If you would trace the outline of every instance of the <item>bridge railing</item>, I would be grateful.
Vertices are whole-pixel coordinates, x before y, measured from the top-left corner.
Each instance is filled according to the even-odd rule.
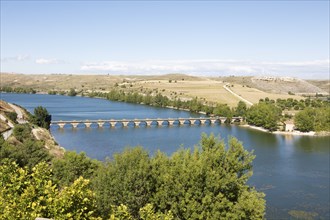
[[[199,121],[199,124],[216,123],[223,123],[228,119],[225,117],[200,117],[198,118],[156,118],[134,119],[105,119],[91,120],[85,119],[87,120],[81,120],[53,121],[52,120],[51,125],[57,125],[62,128],[67,124],[71,124],[73,127],[77,127],[79,123],[80,124],[84,124],[86,127],[90,127],[92,123],[93,124],[98,124],[98,126],[104,126],[104,124],[108,123],[112,126],[114,126],[118,123],[122,123],[122,126],[127,126],[131,123],[135,124],[134,125],[134,126],[139,125],[142,123],[149,125],[154,122],[158,125],[162,125],[166,121],[168,125],[172,125],[176,122],[178,122],[178,124],[183,124],[188,121],[190,123],[188,124],[193,124],[197,121]],[[242,122],[244,118],[240,117],[232,117],[230,122]]]

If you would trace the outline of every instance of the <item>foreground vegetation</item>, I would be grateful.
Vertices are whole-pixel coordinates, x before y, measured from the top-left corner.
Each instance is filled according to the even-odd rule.
[[[265,212],[265,202],[263,194],[248,186],[247,182],[252,174],[252,162],[255,156],[244,149],[241,143],[234,138],[230,138],[227,145],[215,137],[203,135],[200,144],[193,149],[181,149],[169,156],[159,151],[153,157],[141,147],[130,148],[103,162],[90,159],[83,153],[66,152],[63,157],[54,157],[42,146],[42,142],[35,139],[31,132],[31,128],[38,125],[25,124],[15,126],[13,136],[7,140],[0,138],[0,215],[1,219],[33,219],[37,217],[44,217],[56,219],[221,219],[263,219]]]

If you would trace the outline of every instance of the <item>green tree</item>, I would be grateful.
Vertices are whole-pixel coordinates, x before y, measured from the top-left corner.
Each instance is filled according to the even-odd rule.
[[[106,162],[104,166],[99,169],[96,175],[93,179],[93,184],[97,199],[97,204],[100,211],[105,217],[109,215],[109,207],[112,205],[118,206],[122,204],[128,207],[129,212],[134,218],[138,218],[140,209],[146,204],[148,203],[153,187],[153,182],[151,174],[151,168],[149,154],[141,147],[130,149],[126,149],[123,153],[114,155],[114,160]]]
[[[49,129],[50,127],[51,120],[51,116],[48,112],[47,109],[41,106],[39,106],[34,109],[34,115],[30,117],[30,122],[44,128]]]
[[[312,107],[308,107],[303,110],[297,113],[294,118],[294,122],[296,129],[301,131],[304,132],[313,131],[314,129],[315,119],[316,113],[315,109],[311,108]]]
[[[37,217],[42,217],[56,219],[95,219],[95,200],[93,192],[89,188],[89,181],[82,178],[77,179],[73,184],[60,190],[58,190],[51,180],[51,171],[46,163],[40,163],[33,168],[31,173],[26,170],[26,169],[18,167],[16,163],[7,162],[0,166],[0,213],[1,219],[34,219]]]
[[[195,98],[189,101],[189,107],[190,111],[195,112],[200,112],[202,109],[202,103],[199,101],[198,100],[196,96]]]
[[[17,113],[15,112],[5,112],[6,115],[12,122],[17,123]]]
[[[296,129],[302,131],[302,132],[315,131],[330,131],[330,111],[329,107],[318,107],[316,108],[308,107],[303,110],[297,113],[294,118],[294,121]]]
[[[323,108],[319,108],[316,110],[315,125],[314,123],[315,131],[330,131],[330,107],[321,107]]]
[[[209,137],[203,135],[201,142],[200,148],[196,148],[192,153],[190,150],[180,150],[173,154],[171,158],[167,158],[164,154],[158,153],[153,161],[153,173],[156,177],[156,192],[153,196],[152,201],[157,211],[165,212],[170,210],[177,219],[260,219],[264,217],[265,207],[264,195],[247,185],[247,181],[252,174],[252,163],[254,156],[249,152],[245,151],[241,143],[232,137],[229,141],[229,146],[227,151],[224,143],[219,141],[212,135]]]
[[[233,115],[233,114],[229,106],[225,104],[216,104],[218,105],[214,108],[213,113],[213,114],[224,117],[229,117],[230,119]]]
[[[275,106],[274,104],[270,103],[261,102],[261,103],[254,105],[250,108],[249,109],[246,114],[246,119],[248,123],[256,126],[263,127],[271,131],[273,131],[277,129],[277,125],[280,119],[281,115],[281,109]]]
[[[19,142],[17,140],[14,144],[4,141],[0,146],[0,166],[2,161],[3,160],[8,159],[9,161],[17,163],[21,168],[26,166],[31,169],[33,167],[37,164],[43,161],[49,162],[52,158],[45,147],[43,142],[33,139],[32,135],[31,135],[29,126],[26,124],[24,125],[16,125],[14,129],[14,135]],[[20,129],[23,128],[23,130]]]
[[[247,106],[245,102],[241,101],[239,101],[236,108],[235,109],[235,116],[239,116],[244,117],[246,113],[247,109]]]
[[[91,178],[94,173],[98,167],[100,163],[87,157],[86,154],[82,152],[78,154],[76,152],[66,151],[63,158],[57,158],[53,159],[52,163],[53,177],[54,181],[58,183],[61,186],[67,186],[73,183],[77,179],[81,176],[87,179]]]
[[[18,124],[14,126],[13,134],[16,138],[18,140],[21,142],[22,142],[26,139],[30,139],[34,136],[32,136],[31,128],[29,124]]]
[[[74,90],[76,89],[71,88],[68,93],[68,96],[76,96],[77,94],[78,93]]]

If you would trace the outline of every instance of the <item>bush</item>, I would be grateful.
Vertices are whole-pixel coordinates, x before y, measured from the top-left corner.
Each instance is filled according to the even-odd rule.
[[[69,92],[68,91],[68,96],[76,96],[77,95],[77,91],[76,93],[75,89],[71,88]]]
[[[15,112],[7,112],[5,113],[6,115],[12,122],[17,123],[17,113]]]
[[[21,142],[23,142],[23,140],[27,139],[32,138],[31,129],[31,127],[27,124],[19,124],[15,126],[13,132],[13,136],[14,134],[15,138]]]

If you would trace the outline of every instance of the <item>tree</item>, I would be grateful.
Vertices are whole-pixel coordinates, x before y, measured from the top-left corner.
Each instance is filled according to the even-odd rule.
[[[277,124],[280,118],[281,114],[281,109],[273,105],[275,104],[262,102],[255,105],[254,105],[247,111],[246,115],[246,119],[248,123],[256,126],[263,127],[271,131],[273,131],[277,129]]]
[[[74,90],[76,89],[71,88],[68,93],[68,96],[76,96],[77,94],[78,93]]]
[[[306,132],[314,130],[314,123],[315,119],[316,111],[310,107],[308,107],[303,110],[297,113],[294,118],[294,122],[296,129],[302,131],[302,132]]]
[[[230,107],[225,104],[216,104],[218,105],[214,108],[213,113],[214,114],[218,116],[225,117],[226,117],[225,123],[228,124],[232,123],[231,122],[232,116],[233,116],[233,112],[230,108]]]
[[[30,139],[34,136],[32,136],[31,128],[29,124],[18,124],[14,126],[13,134],[16,138],[18,140],[21,142],[24,142],[22,141],[26,139]]]
[[[297,113],[294,118],[294,123],[297,130],[299,130],[303,132],[316,131],[330,131],[330,114],[329,107],[317,108],[308,107],[303,110]]]
[[[213,113],[213,114],[224,117],[228,117],[231,118],[232,116],[232,112],[229,106],[225,104],[216,104],[218,105],[214,108]]]
[[[17,113],[15,112],[5,112],[6,115],[12,122],[17,123]]]
[[[109,213],[109,207],[112,205],[119,206],[122,204],[127,206],[129,212],[134,218],[138,218],[140,208],[147,204],[153,190],[153,182],[151,174],[151,168],[149,154],[141,147],[130,149],[126,149],[123,153],[114,155],[114,160],[106,162],[104,166],[99,169],[96,175],[93,179],[93,186],[96,193],[98,207],[101,213],[103,213],[105,218]]]
[[[241,116],[241,117],[245,116],[247,110],[247,106],[245,102],[241,101],[239,101],[235,110],[235,116]]]
[[[142,218],[151,219],[164,215],[173,216],[177,219],[260,219],[264,217],[265,207],[264,194],[257,191],[246,184],[252,173],[252,162],[255,156],[250,152],[245,151],[241,143],[234,138],[230,138],[227,151],[224,142],[217,139],[212,135],[208,137],[203,134],[200,146],[194,150],[184,149],[179,150],[169,157],[163,153],[159,152],[152,158],[141,148],[126,149],[122,154],[116,154],[113,161],[108,161],[106,165],[99,170],[93,180],[93,187],[96,194],[98,207],[104,218],[119,216],[130,216],[134,219]]]
[[[56,158],[52,161],[53,177],[54,181],[58,183],[61,186],[67,186],[73,183],[77,179],[81,176],[87,179],[91,178],[94,173],[99,166],[98,162],[87,157],[85,153],[82,152],[78,154],[76,152],[66,151],[63,158]]]
[[[200,146],[193,151],[183,149],[173,154],[171,158],[167,158],[164,154],[158,153],[153,161],[153,171],[156,181],[156,191],[151,201],[154,205],[156,211],[165,212],[170,210],[177,219],[262,219],[265,212],[265,203],[263,194],[248,186],[247,182],[252,173],[252,162],[254,158],[251,152],[245,151],[241,143],[232,137],[229,141],[229,146],[227,151],[224,142],[219,141],[212,135],[209,137],[203,135]]]
[[[31,127],[27,124],[20,125],[15,125],[13,134],[18,141],[15,142],[15,145],[5,141],[0,146],[0,161],[7,159],[18,164],[21,168],[26,166],[31,169],[37,164],[43,161],[49,162],[52,158],[45,147],[43,142],[34,139],[31,133]],[[1,161],[0,164],[1,166]]]
[[[30,117],[30,120],[32,123],[44,128],[49,129],[50,127],[51,120],[51,116],[48,112],[47,109],[41,106],[39,106],[34,109],[34,115]]]
[[[196,96],[195,98],[189,101],[189,107],[190,111],[195,112],[200,112],[202,109],[202,103],[199,101],[198,100]]]
[[[33,168],[31,173],[26,170],[26,169],[18,167],[17,163],[12,163],[7,161],[7,162],[0,166],[0,215],[2,219],[34,219],[38,217],[42,217],[56,219],[95,219],[95,200],[93,192],[89,188],[89,181],[79,177],[73,184],[60,190],[58,190],[51,180],[51,171],[46,163],[40,163]]]

